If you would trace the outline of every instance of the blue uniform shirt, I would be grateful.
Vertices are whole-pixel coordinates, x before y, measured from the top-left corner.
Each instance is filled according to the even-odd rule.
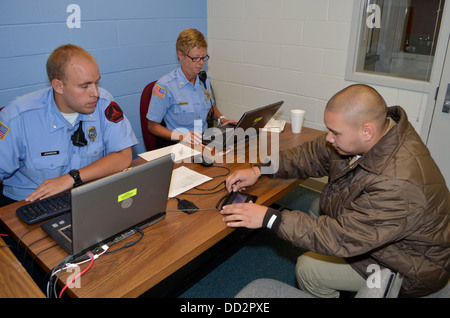
[[[177,131],[181,133],[186,133],[189,131],[195,131],[204,132],[207,128],[207,115],[214,102],[210,93],[207,97],[203,83],[199,80],[198,75],[194,85],[186,79],[181,67],[175,70],[159,79],[154,87],[147,115],[147,119],[155,122],[160,123],[164,120],[168,129]],[[210,80],[208,75],[206,82],[207,90],[211,92]]]
[[[79,169],[92,163],[105,155],[116,152],[137,144],[137,140],[130,123],[126,117],[122,117],[120,108],[107,106],[116,106],[111,95],[105,89],[99,88],[99,97],[95,111],[91,114],[79,114],[74,126],[64,118],[55,104],[52,88],[45,88],[17,99],[0,111],[0,126],[4,133],[0,135],[0,179],[3,183],[4,195],[15,200],[23,200],[45,180],[58,177],[68,173],[71,169]],[[74,146],[70,138],[78,128],[80,119],[88,145],[81,147]]]

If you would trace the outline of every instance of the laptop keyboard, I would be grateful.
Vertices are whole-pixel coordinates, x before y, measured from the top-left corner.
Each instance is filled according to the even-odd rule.
[[[31,203],[23,206],[17,209],[16,214],[20,218],[26,223],[30,225],[46,220],[70,211],[71,207],[71,196],[70,189],[50,197],[40,200]]]

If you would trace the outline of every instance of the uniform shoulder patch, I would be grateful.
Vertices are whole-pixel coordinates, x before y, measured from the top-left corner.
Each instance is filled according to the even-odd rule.
[[[124,118],[122,109],[120,107],[116,102],[112,101],[109,105],[105,110],[105,114],[107,119],[112,122],[116,123],[121,121]]]
[[[153,94],[161,98],[164,98],[165,94],[166,94],[167,90],[156,84],[155,85],[153,89]]]
[[[9,130],[9,128],[1,122],[0,123],[0,140],[4,140]]]

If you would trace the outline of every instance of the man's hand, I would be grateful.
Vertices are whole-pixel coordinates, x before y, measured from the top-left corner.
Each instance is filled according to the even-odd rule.
[[[129,147],[116,152],[111,153],[82,168],[79,169],[81,178],[84,183],[122,171],[130,166],[132,159],[132,151],[131,147]],[[42,199],[66,190],[72,188],[74,183],[74,179],[68,173],[59,177],[47,180],[37,187],[35,191],[30,194],[25,200],[28,201],[33,201],[38,199]]]
[[[25,201],[30,202],[48,197],[71,188],[73,186],[74,180],[69,174],[62,175],[64,176],[46,180],[40,185],[29,195],[25,199]]]
[[[227,225],[229,227],[245,227],[251,229],[262,228],[263,220],[268,208],[251,202],[248,203],[242,203],[226,205],[223,208],[221,212],[225,216],[223,220]]]
[[[258,179],[261,175],[260,171],[258,167],[254,167],[246,169],[239,170],[231,174],[226,180],[226,187],[229,192],[236,192],[241,190],[245,190],[245,187],[251,186],[255,184]]]

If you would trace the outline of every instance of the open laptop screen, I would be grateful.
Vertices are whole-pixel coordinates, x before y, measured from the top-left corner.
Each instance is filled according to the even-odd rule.
[[[98,180],[73,189],[71,193],[72,197],[71,202],[71,249],[70,254],[75,255],[85,252],[110,240],[129,229],[159,220],[165,216],[165,212],[173,167],[173,163],[170,154],[125,171]],[[64,248],[63,241],[68,239],[58,229],[58,218],[47,222],[41,226]]]

